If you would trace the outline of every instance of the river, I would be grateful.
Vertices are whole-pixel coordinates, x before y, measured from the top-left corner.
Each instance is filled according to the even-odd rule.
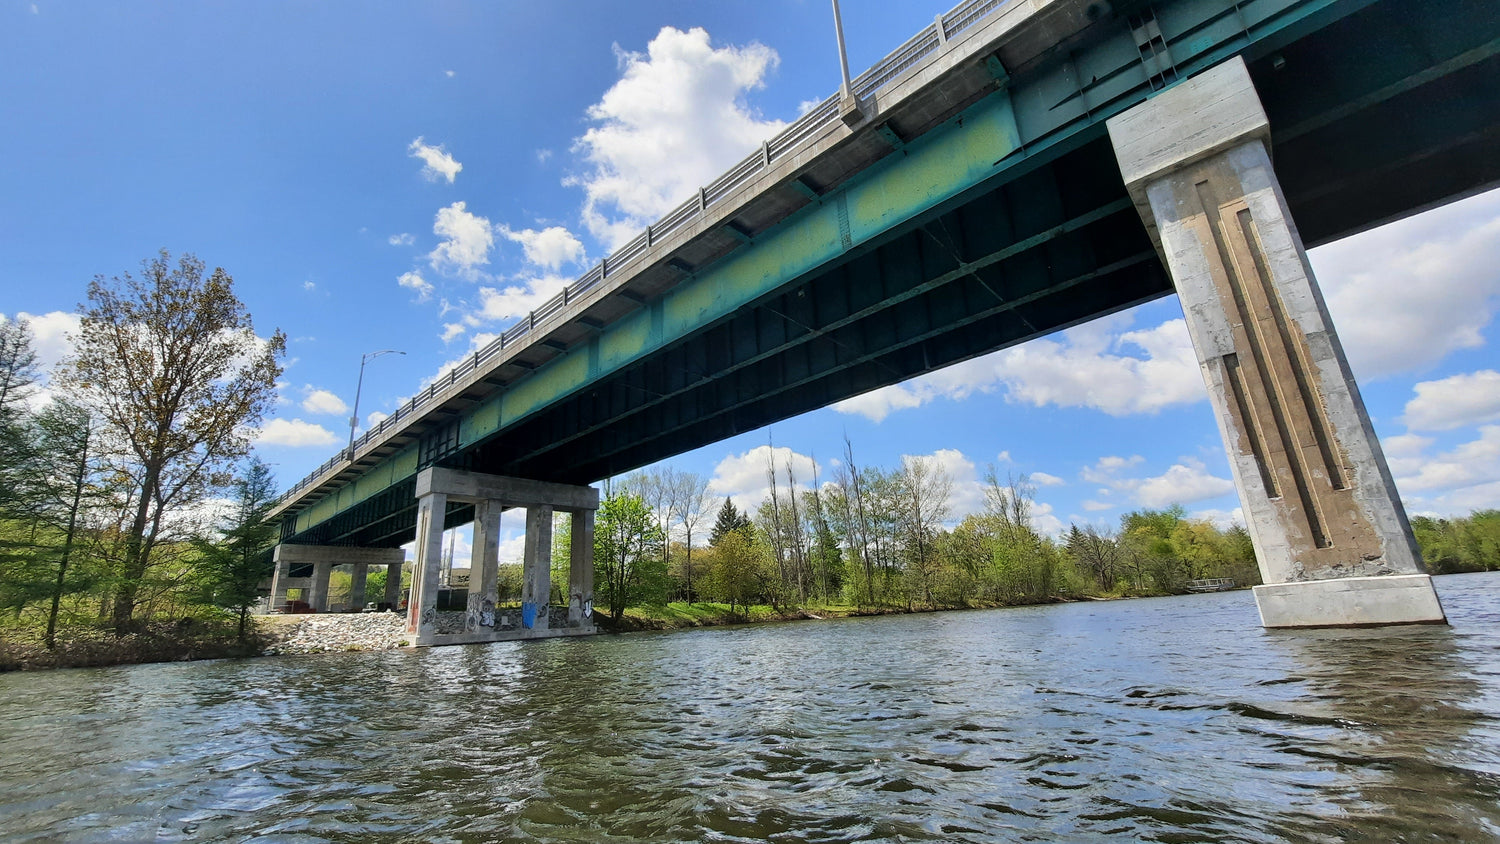
[[[0,837],[12,841],[272,840],[277,841],[1341,841],[1500,840],[1500,573],[1438,577],[1438,590],[1453,626],[1291,632],[1262,630],[1249,592],[391,652],[87,669],[0,676]]]

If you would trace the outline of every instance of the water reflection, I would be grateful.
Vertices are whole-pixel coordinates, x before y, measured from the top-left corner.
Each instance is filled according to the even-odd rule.
[[[1495,748],[1500,736],[1500,724],[1479,680],[1486,670],[1461,643],[1477,634],[1447,627],[1422,626],[1361,630],[1330,630],[1268,634],[1267,645],[1289,655],[1298,672],[1287,679],[1302,683],[1303,694],[1289,705],[1245,713],[1282,753],[1301,758],[1306,766],[1334,774],[1318,798],[1338,808],[1340,817],[1309,821],[1316,828],[1328,828],[1341,839],[1386,840],[1423,838],[1476,841],[1500,838],[1500,777],[1495,766]],[[1290,831],[1307,829],[1295,822]]]
[[[1496,838],[1500,796],[1500,575],[1438,584],[1455,627],[1272,634],[1258,629],[1253,603],[1243,592],[1170,599],[394,652],[0,676],[0,837],[23,841],[156,840],[447,841],[1031,841],[1120,839],[1174,841],[1490,840]]]

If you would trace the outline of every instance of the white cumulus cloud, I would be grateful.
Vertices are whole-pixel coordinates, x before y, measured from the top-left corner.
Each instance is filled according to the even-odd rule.
[[[1235,489],[1232,480],[1213,475],[1202,460],[1192,457],[1183,457],[1162,474],[1148,477],[1131,477],[1125,474],[1127,470],[1142,464],[1145,460],[1138,455],[1130,457],[1106,456],[1080,473],[1084,480],[1105,486],[1099,491],[1102,495],[1110,491],[1125,493],[1138,505],[1149,508],[1158,509],[1177,504],[1187,504],[1233,493]],[[1112,506],[1099,501],[1084,503],[1085,509],[1098,510]]]
[[[558,294],[572,279],[554,274],[530,279],[499,289],[487,287],[480,288],[480,305],[477,318],[488,321],[511,320],[525,315]]]
[[[416,271],[411,271],[401,275],[398,279],[398,284],[402,287],[412,290],[417,294],[419,302],[429,299],[434,289],[433,285],[428,282]]]
[[[584,247],[581,241],[564,227],[554,226],[540,230],[526,229],[514,231],[502,225],[499,230],[505,237],[521,245],[527,262],[554,272],[566,264],[575,264],[582,261],[584,256]]]
[[[322,426],[297,419],[291,420],[279,419],[271,419],[261,429],[258,439],[260,444],[294,447],[326,447],[338,444],[339,440],[337,436]]]
[[[341,415],[349,412],[349,407],[343,400],[333,393],[327,390],[315,388],[307,384],[304,388],[305,397],[301,403],[302,409],[307,413],[327,415]]]
[[[450,184],[454,183],[456,175],[463,169],[461,163],[457,162],[441,145],[433,146],[425,144],[422,137],[418,137],[408,146],[409,156],[423,160],[423,176],[432,182],[443,178]]]
[[[414,237],[409,233],[402,233],[391,235],[388,239],[388,243],[393,246],[405,246],[414,244]]]
[[[441,272],[453,272],[468,278],[476,277],[478,267],[489,263],[489,253],[494,243],[494,235],[489,220],[467,211],[466,202],[459,201],[439,210],[436,216],[433,231],[443,239],[428,256],[432,267]]]
[[[1500,305],[1500,245],[1500,191],[1492,191],[1315,249],[1310,255],[1331,316],[1355,374],[1361,378],[1376,378],[1404,371],[1421,371],[1456,350],[1478,348],[1484,344],[1483,333]]]
[[[1490,421],[1500,418],[1500,372],[1493,370],[1483,370],[1472,373],[1459,374],[1438,380],[1417,383],[1414,387],[1416,396],[1407,403],[1402,420],[1410,430],[1449,430]]]
[[[1056,338],[1041,338],[840,402],[832,407],[840,412],[862,415],[877,423],[896,410],[918,407],[938,399],[962,400],[976,393],[989,393],[1002,390],[1009,401],[1037,406],[1088,407],[1116,416],[1160,411],[1166,407],[1204,400],[1207,395],[1184,320],[1175,319],[1141,330],[1119,331],[1132,318],[1126,315],[1105,318],[1061,332]]]
[[[744,453],[725,457],[717,465],[708,485],[708,494],[719,498],[730,497],[741,511],[753,513],[769,495],[770,484],[767,478],[768,461],[774,455],[777,487],[784,491],[786,487],[786,466],[790,464],[799,489],[810,489],[819,467],[811,456],[798,453],[787,447],[759,446]]]
[[[593,124],[573,145],[590,169],[567,182],[585,189],[583,220],[590,232],[613,247],[634,236],[649,223],[691,197],[698,188],[712,180],[784,127],[784,122],[761,119],[742,99],[747,92],[761,87],[779,60],[775,50],[760,44],[714,47],[706,30],[663,27],[642,54],[615,47],[622,76],[586,114]]]

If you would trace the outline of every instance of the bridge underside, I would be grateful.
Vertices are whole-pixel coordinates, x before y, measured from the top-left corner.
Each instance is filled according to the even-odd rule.
[[[1021,150],[987,182],[755,303],[440,462],[445,467],[580,485],[1168,294],[1174,290],[1124,186],[1101,118],[1068,136]],[[1258,43],[1244,54],[1271,123],[1274,162],[1297,226],[1308,246],[1323,243],[1500,183],[1500,65],[1494,34],[1475,35],[1469,22],[1488,19],[1487,3],[1416,3],[1387,0],[1314,30]],[[413,539],[416,516],[413,481],[402,482],[289,540],[303,543],[393,546]],[[450,505],[446,523],[453,527],[473,520],[468,505]],[[1452,39],[1475,41],[1454,61]],[[1013,88],[1027,84],[1023,71],[1010,82]]]

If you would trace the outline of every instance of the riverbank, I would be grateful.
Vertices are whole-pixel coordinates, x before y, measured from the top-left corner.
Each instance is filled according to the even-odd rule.
[[[45,649],[41,629],[13,627],[0,631],[0,672],[263,656],[388,650],[410,646],[402,614],[384,613],[283,615],[252,616],[250,633],[242,643],[231,624],[190,618],[149,624],[139,632],[117,639],[108,626],[70,626],[59,630],[55,650]],[[597,608],[594,619],[601,633],[616,634],[752,624],[996,608],[1010,605],[997,603],[962,606],[840,605],[828,604],[779,609],[764,605],[731,608],[728,604],[675,602],[665,606],[628,608],[618,624]],[[1043,602],[1052,604],[1096,600],[1115,600],[1133,596],[1085,597],[1054,596]],[[440,623],[459,624],[463,613],[440,613]]]

